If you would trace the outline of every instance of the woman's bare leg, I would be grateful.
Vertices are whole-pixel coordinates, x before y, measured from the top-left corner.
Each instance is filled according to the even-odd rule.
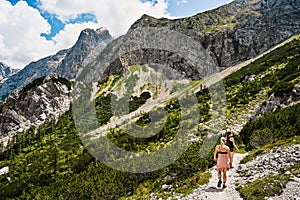
[[[219,181],[223,180],[221,179],[222,175],[221,172],[222,174],[222,169],[218,169],[218,177]]]
[[[234,152],[230,152],[230,167],[232,167],[233,160],[234,154]]]
[[[226,186],[227,176],[226,171],[227,173],[227,169],[225,167],[223,170],[223,186]]]

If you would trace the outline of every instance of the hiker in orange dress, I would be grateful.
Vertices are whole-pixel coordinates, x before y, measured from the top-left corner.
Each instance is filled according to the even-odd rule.
[[[230,149],[230,168],[233,168],[232,163],[233,163],[234,151],[235,147],[238,151],[238,148],[235,143],[234,139],[234,135],[232,131],[228,131],[227,134],[227,143],[226,143]]]
[[[216,146],[214,153],[214,161],[217,162],[218,176],[219,181],[217,185],[217,187],[221,187],[222,181],[222,172],[223,174],[223,188],[227,188],[226,183],[227,177],[226,173],[229,168],[230,150],[228,146],[224,144],[226,143],[226,137],[221,137],[220,144]],[[218,153],[218,157],[217,155]]]

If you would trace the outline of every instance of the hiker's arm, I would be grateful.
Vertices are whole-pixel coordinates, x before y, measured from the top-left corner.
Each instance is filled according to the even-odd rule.
[[[227,155],[229,161],[230,159],[230,148],[227,148]]]
[[[231,138],[233,139],[233,144],[236,149],[239,150],[239,149],[236,145],[234,139],[235,138]]]
[[[217,151],[217,146],[215,147],[214,156],[214,161],[216,162],[217,161],[216,157]]]

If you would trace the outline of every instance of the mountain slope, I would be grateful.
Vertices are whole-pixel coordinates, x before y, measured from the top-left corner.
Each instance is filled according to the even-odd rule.
[[[208,181],[209,176],[205,171],[213,165],[211,152],[206,158],[199,158],[199,150],[201,146],[201,138],[205,137],[205,128],[200,127],[194,136],[199,140],[193,140],[190,148],[174,163],[169,166],[155,172],[139,174],[128,173],[113,169],[94,159],[81,142],[70,111],[61,116],[57,122],[53,121],[46,123],[36,130],[32,129],[15,137],[15,143],[11,143],[11,148],[0,155],[0,168],[9,167],[8,174],[0,176],[0,195],[4,198],[26,198],[41,197],[51,199],[55,198],[98,199],[149,199],[155,196],[165,199],[169,197],[184,196]],[[263,93],[269,96],[273,93],[277,81],[275,77],[285,82],[290,82],[295,85],[299,80],[297,60],[299,58],[300,38],[297,38],[230,75],[224,81],[226,85],[229,119],[233,119],[232,123],[239,123],[232,114],[240,115],[240,110],[247,110],[246,107]],[[122,148],[136,152],[142,152],[147,149],[151,152],[167,144],[176,130],[179,109],[174,102],[165,107],[168,113],[165,129],[154,138],[149,138],[148,140],[134,139],[116,130],[108,135],[109,139]],[[96,100],[96,105],[101,115],[101,106],[108,106],[100,92],[113,85],[113,76],[109,79],[100,83],[99,95]],[[207,95],[204,91],[198,93],[198,102],[200,107],[207,107]],[[249,82],[243,82],[246,76],[256,72],[256,78]],[[295,74],[288,79],[280,76],[286,69],[290,69],[289,74]],[[147,124],[147,116],[141,117],[140,124]],[[204,125],[210,120],[209,116],[203,120]],[[127,70],[138,70],[137,65]],[[248,92],[242,88],[255,88]],[[146,103],[143,101],[136,101],[138,105]],[[291,135],[299,133],[300,132],[290,132]],[[241,145],[238,137],[236,142]],[[291,87],[286,92],[291,92]],[[203,112],[203,117],[208,112]],[[291,65],[296,62],[297,66]],[[102,116],[98,119],[103,121]]]
[[[215,9],[186,18],[170,20],[164,18],[158,19],[145,15],[131,26],[131,30],[139,28],[150,27],[157,28],[166,27],[172,30],[188,35],[196,41],[202,44],[204,48],[208,50],[218,65],[222,69],[254,57],[266,51],[276,44],[281,42],[293,35],[300,32],[300,2],[296,0],[237,0]],[[131,62],[129,66],[135,64]]]
[[[233,128],[238,132],[242,129],[243,125],[250,119],[256,118],[260,115],[276,111],[277,109],[284,108],[299,102],[300,98],[299,88],[300,84],[298,79],[299,75],[299,70],[297,67],[299,56],[298,51],[300,51],[299,38],[299,34],[278,45],[271,50],[268,54],[264,54],[235,66],[222,71],[210,77],[205,80],[206,86],[212,86],[220,81],[223,81],[229,95],[226,102],[231,120],[235,120],[235,123],[228,121],[226,125]],[[153,69],[146,66],[141,66],[137,65],[128,68],[124,79],[130,81],[133,76],[138,76],[134,78],[136,83],[135,88],[141,88],[131,93],[131,97],[138,97],[144,92],[150,92],[151,98],[137,109],[128,114],[115,117],[110,121],[111,114],[106,113],[104,118],[107,119],[104,126],[97,130],[103,132],[118,127],[139,116],[139,113],[147,113],[152,109],[163,105],[172,99],[189,91],[197,93],[204,83],[202,80],[194,81],[192,85],[175,92],[167,86],[157,85],[153,86],[155,81],[150,79]],[[113,77],[107,84],[108,86],[101,89],[98,93],[104,99],[112,93],[116,92],[117,87],[110,82],[118,82],[119,76]],[[120,82],[116,85],[122,86],[123,82]],[[252,77],[251,81],[246,77]],[[277,92],[275,91],[281,91],[282,95]],[[289,75],[289,79],[284,77]],[[102,110],[109,109],[104,107]],[[289,87],[282,86],[289,85]],[[106,102],[105,105],[110,102]]]
[[[1,83],[3,80],[3,79],[7,78],[11,76],[20,70],[14,69],[10,67],[4,63],[0,62],[0,85]]]
[[[65,50],[61,50],[56,54],[39,60],[31,63],[17,73],[12,76],[8,79],[3,82],[0,86],[0,99],[4,99],[14,90],[25,86],[34,80],[41,77],[49,75],[51,73],[56,73],[63,77],[70,79],[74,78],[77,74],[78,70],[83,67],[93,59],[112,39],[107,30],[101,28],[96,30],[88,29],[82,31],[77,42],[72,48]]]
[[[0,99],[4,99],[14,90],[18,88],[23,87],[27,85],[31,82],[36,79],[47,75],[54,71],[59,65],[60,63],[65,57],[67,53],[67,50],[62,50],[55,55],[53,56],[49,56],[38,61],[30,63],[30,64],[23,69],[18,72],[5,81],[0,86]]]
[[[131,30],[147,26],[160,27],[164,26],[188,35],[208,50],[219,67],[225,70],[210,78],[212,86],[222,79],[226,90],[225,103],[226,117],[224,126],[216,126],[220,119],[213,121],[212,100],[214,94],[204,87],[201,75],[195,73],[194,66],[186,65],[186,58],[179,58],[170,51],[143,49],[119,55],[120,44],[129,34],[112,41],[101,54],[89,47],[94,44],[98,37],[92,37],[90,44],[87,32],[83,32],[73,49],[67,50],[55,67],[55,71],[67,78],[73,79],[77,70],[81,71],[81,67],[88,63],[89,68],[84,68],[82,75],[90,69],[98,69],[89,73],[99,73],[101,80],[94,85],[96,120],[90,116],[85,106],[74,101],[72,105],[82,112],[85,126],[99,122],[102,128],[107,128],[106,137],[117,146],[132,155],[124,158],[117,154],[103,154],[103,157],[108,157],[123,163],[131,159],[136,160],[141,155],[154,153],[171,145],[179,129],[183,127],[188,130],[183,134],[189,147],[179,158],[171,164],[153,172],[136,174],[110,168],[94,158],[90,152],[104,137],[103,132],[84,138],[79,133],[74,114],[68,110],[70,105],[70,84],[67,80],[54,75],[38,79],[25,87],[12,93],[6,100],[1,110],[0,133],[2,139],[12,138],[4,152],[0,151],[0,167],[5,169],[6,173],[0,176],[0,196],[6,199],[16,198],[25,199],[40,198],[53,199],[148,199],[156,197],[165,199],[179,195],[184,196],[200,185],[208,181],[209,175],[205,170],[214,165],[211,152],[215,144],[210,144],[208,155],[198,156],[209,130],[217,130],[216,139],[228,127],[239,125],[243,126],[248,120],[258,118],[260,113],[265,111],[264,105],[274,102],[272,97],[282,97],[284,106],[290,106],[299,101],[299,57],[300,39],[298,35],[291,41],[258,59],[247,61],[247,67],[242,61],[256,56],[293,34],[299,32],[299,1],[295,0],[251,0],[239,0],[218,9],[188,18],[175,20],[157,19],[146,16],[133,25]],[[151,70],[147,63],[156,63],[160,61],[162,65],[167,64],[193,80],[188,87],[178,82],[170,89],[167,82],[159,83],[159,77],[151,76]],[[146,130],[148,134],[153,136],[145,138],[134,137],[125,132],[122,126],[108,127],[109,124],[118,124],[118,117],[125,120],[119,125],[136,123],[142,127],[148,127],[152,110],[159,114],[162,109],[167,113],[164,117],[155,118],[154,125]],[[179,96],[187,95],[194,91],[197,99],[193,106],[199,109],[200,116],[196,116],[196,125],[182,115],[183,109],[178,101]],[[298,133],[299,125],[291,128],[287,126],[281,129],[288,133],[284,136],[290,137]],[[158,165],[173,155],[169,155],[157,161],[149,159],[145,164],[150,168]],[[125,89],[131,92],[129,98],[129,111],[131,115],[127,115],[122,100],[126,101]],[[111,100],[116,100],[116,109],[112,111]],[[142,164],[138,161],[131,166],[138,168]],[[69,74],[69,65],[76,67]],[[113,92],[119,86],[120,95]],[[237,144],[241,145],[241,138],[237,137]],[[152,107],[160,105],[161,110]],[[104,65],[106,61],[111,62],[108,66]],[[231,68],[236,62],[241,64]],[[82,143],[87,138],[90,143]],[[258,105],[262,108],[255,112]],[[283,107],[279,106],[269,112]],[[91,80],[93,75],[86,77]],[[154,83],[149,83],[150,77]],[[233,131],[239,132],[240,128]],[[162,128],[157,131],[156,127]]]

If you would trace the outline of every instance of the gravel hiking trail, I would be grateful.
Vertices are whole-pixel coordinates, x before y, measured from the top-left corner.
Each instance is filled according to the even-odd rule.
[[[212,168],[210,169],[212,176],[210,179],[208,184],[201,186],[197,189],[193,191],[193,193],[182,199],[187,200],[242,200],[242,199],[239,194],[236,190],[235,183],[235,179],[238,175],[237,172],[236,172],[240,162],[247,154],[243,154],[235,153],[233,163],[234,168],[231,169],[227,171],[227,188],[223,189],[222,187],[220,188],[217,187],[218,179],[217,173],[217,169],[216,165]]]

